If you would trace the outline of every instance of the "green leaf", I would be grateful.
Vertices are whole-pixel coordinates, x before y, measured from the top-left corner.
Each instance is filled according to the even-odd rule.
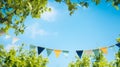
[[[83,1],[84,2],[80,2],[80,4],[83,8],[84,7],[88,8],[89,4],[88,3]]]
[[[100,2],[100,0],[91,0],[96,3],[97,6]]]
[[[55,1],[60,3],[61,2],[63,1],[61,0],[55,0]]]
[[[117,38],[116,40],[119,44],[120,42],[120,38]]]
[[[116,10],[119,10],[119,6],[114,6]]]

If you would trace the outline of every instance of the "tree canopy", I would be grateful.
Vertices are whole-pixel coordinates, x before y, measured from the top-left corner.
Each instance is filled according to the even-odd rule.
[[[40,18],[43,13],[47,11],[51,11],[51,7],[50,9],[47,5],[49,1],[50,0],[0,0],[0,32],[5,33],[7,33],[11,28],[15,30],[15,34],[18,35],[20,33],[22,33],[23,35],[24,31],[24,30],[26,27],[24,23],[24,21],[28,15],[30,15],[34,18]],[[65,3],[67,5],[68,9],[68,10],[70,13],[68,14],[72,15],[76,9],[77,10],[79,8],[78,6],[86,7],[86,8],[88,7],[90,2],[95,3],[97,5],[101,3],[103,1],[101,0],[53,0],[56,2],[61,3]],[[114,7],[118,10],[119,8],[120,0],[105,0],[105,2],[111,3],[113,7]]]
[[[26,50],[24,49],[26,46],[25,47],[23,43],[22,45],[17,48],[19,49],[13,48],[9,49],[11,50],[6,50],[3,45],[0,45],[0,67],[46,67],[47,62],[48,64],[48,59],[47,58],[43,58],[40,54],[38,57],[36,50],[34,49]]]

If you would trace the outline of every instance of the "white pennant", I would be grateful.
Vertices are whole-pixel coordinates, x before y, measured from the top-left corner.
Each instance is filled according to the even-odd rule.
[[[65,57],[67,58],[69,54],[69,51],[62,51]]]
[[[68,57],[68,53],[63,53],[65,57]]]
[[[84,53],[85,56],[92,56],[93,55],[93,51],[91,50],[85,50]]]
[[[16,43],[19,39],[20,38],[14,37],[13,36],[12,44]]]

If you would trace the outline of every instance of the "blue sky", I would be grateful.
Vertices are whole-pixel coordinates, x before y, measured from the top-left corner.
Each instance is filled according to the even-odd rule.
[[[91,3],[89,7],[90,8],[85,8],[79,7],[79,9],[75,11],[75,13],[71,16],[70,16],[66,5],[61,3],[62,4],[60,4],[53,2],[50,1],[48,5],[48,6],[52,8],[52,12],[48,12],[42,15],[41,19],[35,19],[30,16],[27,17],[25,21],[25,23],[27,27],[24,34],[22,35],[16,36],[20,39],[19,40],[16,44],[24,43],[28,44],[32,44],[36,46],[41,46],[54,49],[69,50],[70,52],[67,58],[61,54],[59,58],[56,58],[54,53],[53,53],[49,56],[49,60],[48,67],[67,67],[68,63],[75,60],[75,56],[76,56],[75,50],[86,50],[108,46],[115,44],[116,44],[115,38],[119,37],[120,31],[119,32],[120,26],[120,10],[118,11],[109,4],[106,4],[104,3],[97,6]],[[108,55],[105,56],[110,60],[114,59],[114,54],[117,50],[117,47],[114,48],[116,49],[109,49],[108,51]],[[5,39],[5,35],[0,38],[0,43],[2,43],[8,45],[12,44],[12,39]],[[14,33],[13,35],[13,30],[10,31],[10,36],[15,37]],[[44,56],[46,56],[46,52],[45,51],[41,54]],[[8,47],[10,47],[9,45]]]

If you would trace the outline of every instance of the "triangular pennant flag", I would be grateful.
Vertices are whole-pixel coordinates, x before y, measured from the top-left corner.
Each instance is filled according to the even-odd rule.
[[[107,54],[108,52],[106,47],[104,47],[100,49],[104,54]]]
[[[12,44],[16,43],[19,39],[20,38],[14,37],[13,36]]]
[[[116,44],[116,47],[117,45],[120,49],[120,43]]]
[[[84,53],[85,56],[92,56],[93,55],[93,51],[91,50],[85,50]]]
[[[46,48],[41,47],[37,47],[38,49],[38,55]]]
[[[94,49],[96,50],[93,50],[95,56],[98,57],[99,55],[99,49]]]
[[[78,50],[80,51],[76,51],[76,52],[80,59],[82,56],[83,50]]]
[[[54,52],[57,58],[58,58],[61,53],[61,50],[54,50]]]
[[[46,48],[47,53],[47,57],[48,56],[52,53],[53,49]]]
[[[67,57],[69,52],[70,51],[66,51],[64,50],[62,51],[65,57]]]
[[[112,45],[108,47],[108,48],[112,49],[115,45]]]
[[[33,45],[30,45],[31,50],[32,49],[35,49],[37,47]]]
[[[10,35],[6,35],[5,38],[5,39],[9,39],[11,36]]]

